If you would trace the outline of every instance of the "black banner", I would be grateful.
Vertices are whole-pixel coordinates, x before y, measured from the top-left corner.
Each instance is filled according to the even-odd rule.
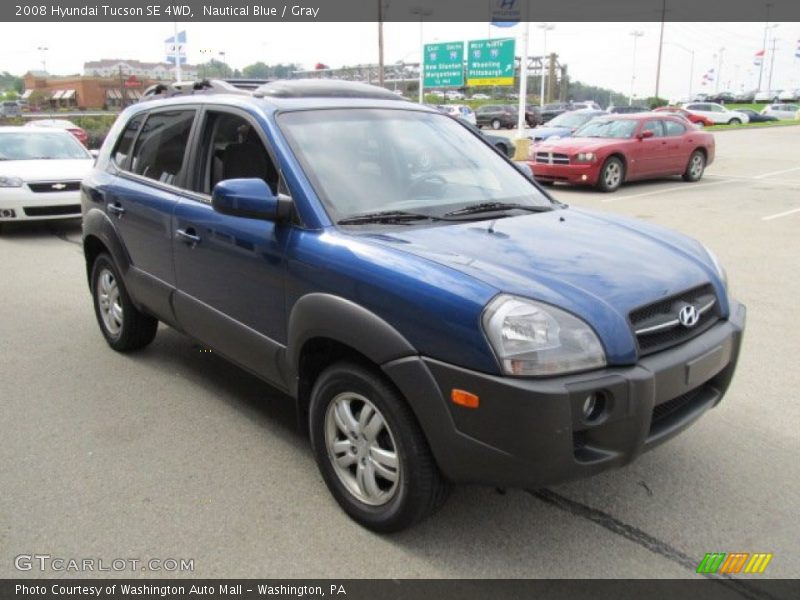
[[[724,3],[717,0],[390,0],[180,0],[170,3],[111,0],[95,3],[91,0],[18,0],[0,3],[0,20],[24,22],[138,22],[147,21],[208,22],[225,21],[300,22],[372,22],[380,20],[392,22],[432,21],[436,22],[541,21],[554,22],[644,22],[667,21],[707,22],[800,21],[800,3],[796,0],[728,0]]]

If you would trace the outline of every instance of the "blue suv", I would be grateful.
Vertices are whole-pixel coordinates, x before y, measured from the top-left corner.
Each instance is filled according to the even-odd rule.
[[[397,531],[420,520],[442,504],[452,483],[535,488],[621,466],[682,431],[720,401],[731,381],[742,340],[746,308],[729,296],[725,273],[709,249],[684,235],[630,219],[571,208],[554,200],[480,135],[447,116],[372,86],[343,82],[287,80],[242,90],[222,81],[180,90],[165,90],[123,112],[108,135],[94,169],[82,184],[83,240],[89,285],[100,330],[111,348],[123,352],[141,349],[154,339],[159,321],[172,326],[295,398],[325,482],[338,503],[357,522],[379,532]]]

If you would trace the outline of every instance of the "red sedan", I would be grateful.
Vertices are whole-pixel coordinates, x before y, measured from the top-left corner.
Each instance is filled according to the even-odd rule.
[[[686,110],[679,107],[667,106],[654,109],[657,112],[672,114],[681,116],[688,120],[692,123],[700,127],[713,126],[715,123],[706,117]]]
[[[84,146],[88,147],[89,138],[87,133],[84,129],[65,119],[40,119],[30,121],[25,124],[25,126],[54,128],[67,130],[77,138]]]
[[[614,192],[623,182],[680,175],[687,181],[698,181],[702,176],[706,166],[714,160],[715,144],[712,133],[695,129],[681,117],[651,113],[641,113],[597,118],[580,128],[572,137],[539,143],[531,147],[529,164],[537,181],[544,184],[559,182],[595,186],[604,192]]]

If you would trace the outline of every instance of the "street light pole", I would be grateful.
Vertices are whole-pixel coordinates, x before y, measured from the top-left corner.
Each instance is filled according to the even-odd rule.
[[[544,23],[540,23],[537,27],[543,30],[543,53],[541,63],[540,92],[540,107],[543,108],[545,103],[544,101],[545,83],[545,60],[547,56],[547,40],[546,42],[547,31],[552,31],[555,27],[555,25]]]
[[[766,7],[766,16],[764,28],[764,33],[762,45],[762,52],[766,50],[767,42],[767,37],[769,26],[769,15],[772,4],[767,2]],[[765,59],[766,57],[762,55],[761,62],[759,66],[758,91],[762,90],[761,89],[763,72]]]
[[[657,103],[659,95],[660,78],[662,55],[666,8],[666,0],[662,0],[662,6],[661,21],[658,53],[656,78],[655,93],[655,98]]]
[[[768,81],[768,91],[772,94],[772,82],[774,67],[774,63],[776,47],[777,43],[779,40],[778,38],[773,36],[772,43],[772,47],[770,63],[770,69]]]
[[[645,34],[639,30],[635,30],[629,33],[634,39],[633,54],[632,59],[632,69],[631,90],[629,98],[629,106],[632,105],[636,75],[635,73],[636,69],[636,56],[637,44],[638,38],[643,36]]]
[[[45,74],[47,72],[46,65],[46,52],[48,51],[48,47],[42,46],[40,46],[36,49],[42,52],[42,69]]]
[[[420,51],[419,74],[419,103],[422,104],[424,100],[424,65],[425,55],[423,31],[423,26],[424,18],[433,15],[433,10],[426,7],[416,7],[411,9],[410,13],[419,17],[419,43]]]
[[[715,93],[719,91],[719,86],[721,79],[721,72],[723,61],[723,54],[726,48],[722,47],[719,51],[718,58],[718,66],[715,81]]]

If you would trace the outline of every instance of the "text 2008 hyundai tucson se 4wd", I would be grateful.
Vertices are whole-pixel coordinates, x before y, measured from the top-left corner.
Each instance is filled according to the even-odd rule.
[[[684,235],[634,220],[572,208],[556,202],[481,137],[449,117],[367,85],[303,80],[268,83],[249,93],[219,90],[151,99],[126,109],[115,124],[83,189],[84,246],[90,287],[100,330],[113,350],[132,351],[151,343],[162,320],[296,398],[323,478],[342,509],[371,530],[392,531],[411,525],[440,506],[453,482],[532,488],[619,467],[688,427],[721,399],[732,379],[743,333],[746,308],[729,296],[724,271],[708,248]]]

